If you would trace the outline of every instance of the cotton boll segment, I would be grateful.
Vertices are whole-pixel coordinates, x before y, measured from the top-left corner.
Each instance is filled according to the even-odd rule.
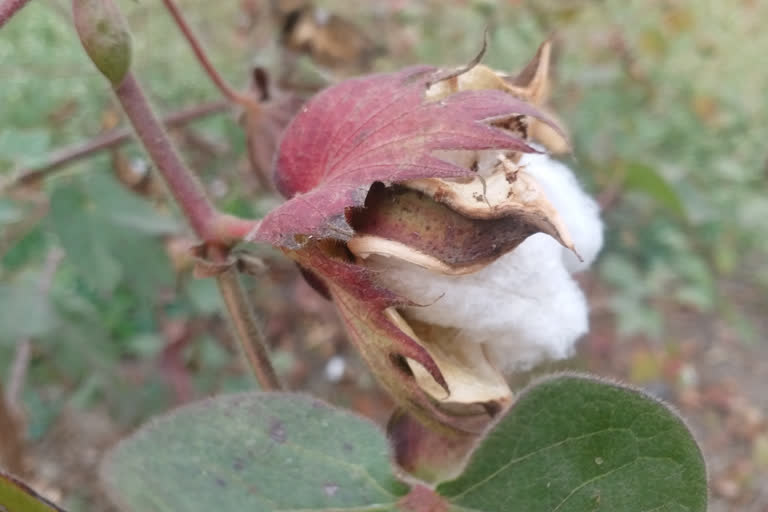
[[[574,174],[567,166],[545,154],[524,154],[519,162],[526,172],[534,177],[543,190],[547,198],[553,205],[560,215],[568,229],[576,249],[584,261],[580,261],[569,249],[561,248],[566,267],[572,273],[580,272],[588,268],[595,259],[603,244],[603,228],[597,203],[582,190]]]
[[[463,275],[444,275],[398,259],[373,255],[367,261],[367,265],[378,271],[381,284],[419,305],[405,308],[403,312],[407,318],[445,327],[456,329],[456,336],[469,343],[482,344],[490,361],[505,373],[526,370],[543,360],[567,358],[572,354],[575,343],[588,330],[588,307],[584,296],[571,274],[585,269],[593,262],[603,243],[602,225],[597,204],[582,190],[574,175],[568,167],[543,154],[524,154],[519,165],[535,179],[566,225],[583,262],[549,235],[541,233],[529,237],[516,248],[477,272]]]
[[[584,296],[564,266],[559,244],[548,235],[538,234],[529,238],[517,248],[476,273],[456,276],[438,274],[406,262],[375,257],[368,263],[380,271],[381,283],[420,305],[406,308],[405,313],[408,317],[438,325],[460,329],[459,336],[470,342],[486,344],[492,362],[505,372],[529,368],[543,359],[569,357],[576,340],[587,331],[587,308]]]

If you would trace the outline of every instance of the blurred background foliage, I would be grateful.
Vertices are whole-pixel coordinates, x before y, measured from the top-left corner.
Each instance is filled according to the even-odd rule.
[[[554,35],[557,47],[552,106],[570,130],[574,151],[566,160],[605,208],[607,244],[588,284],[594,310],[611,314],[618,341],[638,336],[657,344],[669,343],[668,315],[671,310],[714,316],[744,345],[760,343],[768,292],[768,149],[767,68],[764,60],[768,3],[758,0],[642,0],[378,1],[374,2],[318,1],[314,3],[357,24],[377,48],[375,59],[331,66],[305,55],[286,55],[277,42],[281,32],[262,1],[218,2],[185,0],[182,5],[190,23],[197,29],[218,69],[232,83],[245,88],[253,64],[263,65],[273,77],[290,69],[314,84],[369,70],[389,70],[419,62],[453,66],[471,60],[480,46],[484,27],[489,27],[488,65],[513,72],[521,68],[544,39]],[[32,358],[22,397],[30,439],[43,438],[62,408],[103,409],[124,429],[179,401],[210,392],[251,387],[220,318],[221,305],[212,282],[193,279],[180,248],[188,237],[184,225],[160,193],[126,186],[126,175],[152,173],[134,144],[77,161],[40,183],[0,196],[0,375],[9,375],[21,340],[32,340]],[[106,86],[83,53],[70,22],[67,1],[43,0],[32,2],[0,32],[0,179],[9,180],[18,170],[46,162],[54,151],[125,124]],[[159,2],[122,2],[135,37],[135,68],[159,110],[166,113],[220,98]],[[172,133],[222,208],[241,215],[261,217],[277,200],[259,187],[246,159],[246,138],[234,114],[210,115]],[[250,284],[269,332],[298,326],[276,327],[270,316],[300,317],[298,311],[278,312],[291,266],[264,251],[276,270]],[[278,367],[289,374],[302,364],[297,347],[274,342]],[[337,349],[315,355],[321,362]]]

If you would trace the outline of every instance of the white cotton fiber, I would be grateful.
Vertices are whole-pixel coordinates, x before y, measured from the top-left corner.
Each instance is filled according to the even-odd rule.
[[[369,257],[369,264],[380,271],[382,283],[421,306],[407,308],[406,314],[410,317],[434,324],[461,329],[459,335],[468,341],[485,344],[489,359],[505,372],[527,369],[545,359],[561,359],[571,355],[576,340],[588,331],[588,310],[584,295],[569,273],[584,269],[593,261],[602,244],[602,228],[596,204],[583,192],[569,169],[545,155],[524,155],[525,171],[536,177],[545,189],[547,196],[561,214],[584,261],[580,262],[550,236],[540,233],[530,237],[515,249],[481,270],[470,275],[450,276],[434,273],[404,261],[375,256]]]
[[[544,154],[523,154],[520,163],[526,172],[534,177],[543,190],[546,196],[555,207],[568,229],[577,251],[584,260],[580,261],[572,251],[562,247],[566,268],[573,273],[587,269],[595,259],[603,244],[603,228],[597,203],[583,191],[572,171],[564,164]]]

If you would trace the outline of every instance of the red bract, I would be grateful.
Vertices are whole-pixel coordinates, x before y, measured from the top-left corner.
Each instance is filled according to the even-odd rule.
[[[540,112],[531,105],[501,91],[489,90],[459,92],[438,101],[426,101],[425,92],[437,70],[429,67],[414,67],[395,73],[374,75],[347,81],[323,91],[304,106],[285,132],[276,161],[275,179],[279,192],[291,199],[265,217],[252,239],[287,248],[298,248],[297,235],[345,240],[354,234],[344,215],[346,208],[362,206],[371,185],[376,181],[388,184],[423,178],[455,178],[473,175],[472,171],[433,156],[435,150],[469,150],[498,149],[536,152],[520,138],[487,125],[492,120],[518,114],[541,118]]]

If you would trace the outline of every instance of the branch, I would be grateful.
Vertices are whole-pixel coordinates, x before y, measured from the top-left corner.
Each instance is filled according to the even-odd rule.
[[[114,130],[96,137],[85,143],[69,146],[56,151],[50,155],[48,161],[40,165],[19,170],[10,182],[4,185],[4,190],[18,186],[29,185],[45,178],[54,171],[71,163],[99,151],[122,145],[130,141],[135,134],[130,128]],[[162,123],[167,128],[179,127],[197,119],[226,111],[230,107],[226,101],[221,100],[207,103],[170,114],[162,119]]]
[[[19,11],[30,1],[28,0],[3,0],[0,4],[0,29]]]
[[[132,124],[142,144],[167,184],[171,192],[198,236],[209,248],[208,255],[216,262],[225,262],[230,243],[242,240],[242,235],[254,227],[255,222],[223,214],[217,211],[207,197],[201,183],[182,161],[156,116],[133,73],[128,71],[121,83],[114,88],[119,101]],[[227,307],[231,321],[242,350],[263,389],[275,390],[282,389],[268,356],[266,345],[253,315],[250,303],[241,286],[236,268],[232,266],[217,276],[218,285]]]
[[[226,98],[235,103],[239,104],[245,108],[257,112],[260,108],[259,102],[249,96],[237,91],[230,86],[217,71],[207,56],[204,49],[191,28],[187,23],[178,7],[173,0],[163,0],[164,4],[190,45],[196,57],[205,71]]]
[[[230,321],[251,369],[255,374],[262,389],[266,391],[281,390],[282,386],[270,362],[266,347],[264,336],[254,316],[252,306],[249,299],[242,286],[235,266],[231,266],[216,277],[218,287],[230,314]]]
[[[25,455],[24,457],[25,445],[20,426],[21,422],[5,399],[1,382],[0,385],[0,432],[2,432],[2,443],[0,443],[0,467],[22,476],[26,474]]]
[[[128,71],[123,80],[114,89],[121,106],[130,120],[139,139],[159,172],[167,183],[169,189],[197,235],[203,242],[210,242],[217,238],[216,234],[211,232],[211,223],[218,214],[206,195],[201,182],[185,166],[151,107],[132,71]]]
[[[255,227],[256,221],[239,218],[219,212],[209,200],[200,181],[184,164],[150,105],[148,100],[132,71],[128,71],[122,81],[114,89],[120,104],[131,122],[138,137],[196,234],[205,243],[226,247],[242,240],[242,233],[247,233]]]

